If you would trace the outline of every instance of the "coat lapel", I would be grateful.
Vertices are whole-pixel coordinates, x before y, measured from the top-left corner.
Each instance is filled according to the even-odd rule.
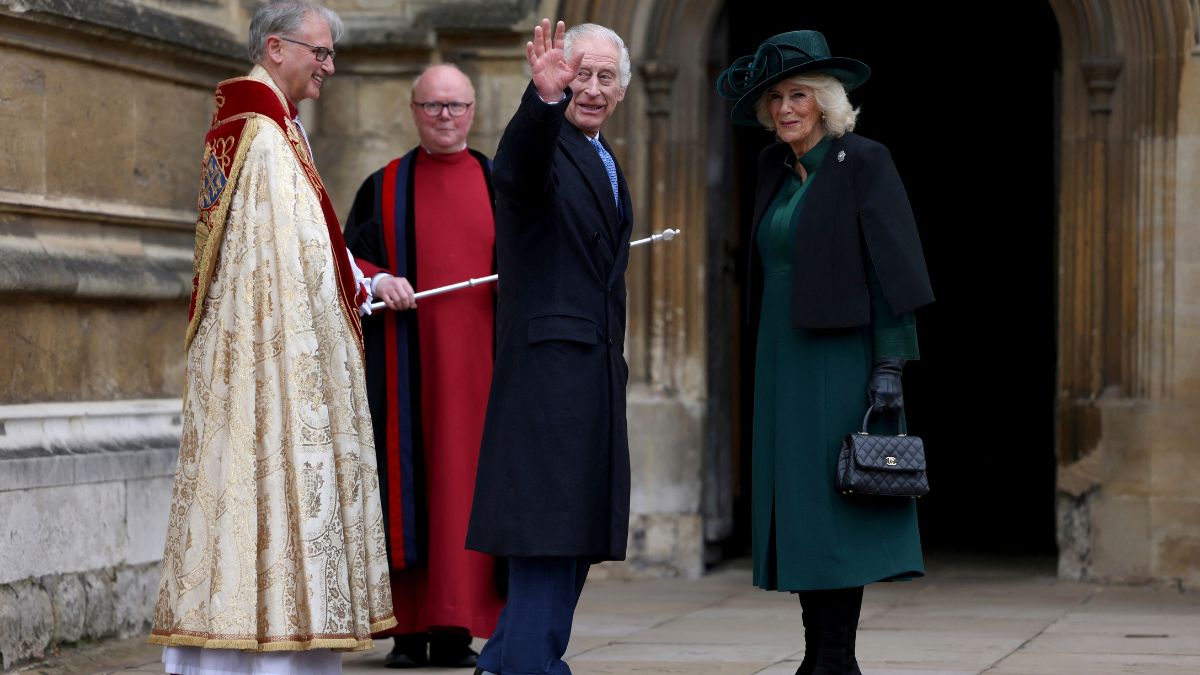
[[[617,224],[618,216],[616,206],[612,197],[612,191],[607,172],[598,154],[580,130],[569,124],[565,124],[559,138],[567,158],[577,167],[593,194],[608,226],[604,234],[609,240],[610,246],[614,245],[613,234],[618,231]]]

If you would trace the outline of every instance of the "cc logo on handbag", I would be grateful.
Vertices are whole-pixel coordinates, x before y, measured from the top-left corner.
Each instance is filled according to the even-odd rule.
[[[890,456],[885,457],[885,462],[887,466],[897,466],[897,461],[896,457]]]

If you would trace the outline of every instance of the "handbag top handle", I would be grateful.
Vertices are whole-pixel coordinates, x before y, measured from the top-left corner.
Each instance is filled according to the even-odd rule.
[[[870,405],[867,410],[863,419],[860,435],[868,435],[868,422],[874,409],[874,405]],[[902,437],[907,435],[906,419],[902,410],[899,416],[900,433],[897,435]]]

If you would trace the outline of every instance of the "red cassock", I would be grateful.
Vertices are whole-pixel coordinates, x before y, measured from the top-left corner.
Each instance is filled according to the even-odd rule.
[[[389,542],[394,610],[399,624],[384,635],[420,632],[436,626],[465,626],[474,636],[489,637],[504,603],[498,588],[494,558],[464,548],[493,364],[495,291],[488,285],[422,299],[415,311],[401,312],[382,311],[364,321],[369,392],[375,396],[372,405]],[[395,161],[364,182],[347,223],[347,241],[368,276],[379,268],[407,278],[418,292],[494,272],[494,224],[486,157],[468,150],[448,155],[433,155],[419,149]]]

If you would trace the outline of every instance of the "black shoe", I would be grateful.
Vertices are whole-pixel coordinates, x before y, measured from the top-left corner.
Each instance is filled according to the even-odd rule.
[[[429,659],[426,653],[427,645],[425,634],[417,634],[399,635],[394,637],[394,647],[385,659],[384,665],[388,668],[415,668],[429,665]]]
[[[429,664],[433,666],[452,668],[459,668],[476,667],[477,663],[478,653],[471,649],[469,645],[441,642],[431,638],[429,654]],[[486,671],[476,670],[481,673]]]
[[[407,654],[401,653],[394,650],[387,655],[384,663],[385,667],[398,669],[423,667],[429,663],[424,659],[418,660]]]

